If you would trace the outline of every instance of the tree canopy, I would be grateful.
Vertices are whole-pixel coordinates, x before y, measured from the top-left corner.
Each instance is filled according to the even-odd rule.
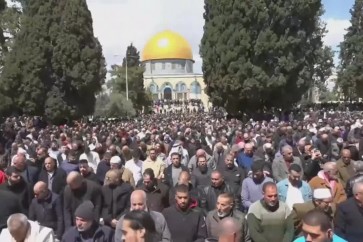
[[[23,16],[19,33],[17,33],[12,50],[6,57],[3,71],[0,81],[0,93],[10,100],[12,109],[21,114],[44,115],[49,119],[55,121],[76,118],[93,113],[96,99],[95,95],[100,91],[106,75],[105,63],[100,42],[94,37],[91,14],[87,6],[86,0],[51,0],[45,1],[31,0],[26,2],[26,9]]]
[[[203,71],[206,90],[213,105],[225,107],[228,112],[233,113],[253,111],[267,109],[272,107],[287,108],[300,100],[302,96],[312,85],[317,62],[323,46],[322,39],[325,30],[320,18],[322,12],[322,5],[320,0],[303,1],[299,0],[253,1],[211,0],[205,0],[205,11],[204,15],[205,23],[200,52],[203,60]]]
[[[351,15],[351,26],[348,28],[343,41],[340,45],[340,64],[338,74],[338,85],[343,93],[346,99],[354,100],[358,97],[363,97],[363,31],[362,27],[363,9],[363,0],[356,0],[355,3],[350,11]]]

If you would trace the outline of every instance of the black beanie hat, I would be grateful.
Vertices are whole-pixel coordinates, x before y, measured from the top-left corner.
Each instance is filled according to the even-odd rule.
[[[75,212],[75,217],[77,217],[81,218],[85,220],[94,220],[95,218],[94,210],[94,206],[92,202],[90,201],[86,201],[79,205]]]

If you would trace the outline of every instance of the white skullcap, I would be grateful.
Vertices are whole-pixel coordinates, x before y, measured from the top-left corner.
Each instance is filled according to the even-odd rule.
[[[120,164],[121,162],[121,158],[118,156],[113,156],[112,158],[111,156],[110,163],[111,164]]]
[[[313,193],[313,198],[316,199],[328,199],[332,198],[332,196],[330,190],[327,188],[317,188],[319,189],[315,189]]]
[[[311,133],[312,133],[316,134],[317,132],[318,131],[314,128],[310,128],[309,131]]]
[[[94,151],[96,147],[94,144],[91,144],[88,146],[91,151]]]

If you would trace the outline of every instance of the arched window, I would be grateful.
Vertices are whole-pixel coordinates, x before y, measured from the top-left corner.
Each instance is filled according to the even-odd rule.
[[[176,84],[176,92],[182,93],[183,92],[187,92],[186,84],[184,82],[180,82]]]
[[[201,94],[201,87],[199,83],[200,82],[194,81],[191,85],[191,93],[194,94]]]

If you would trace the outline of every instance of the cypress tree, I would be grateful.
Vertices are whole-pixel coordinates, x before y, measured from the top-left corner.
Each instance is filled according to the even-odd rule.
[[[347,33],[345,34],[344,39],[340,46],[340,64],[338,72],[338,78],[337,83],[344,95],[346,99],[353,100],[358,97],[363,97],[363,28],[362,24],[363,16],[363,0],[356,0],[351,10],[350,9],[351,17],[351,26],[347,29]]]
[[[225,107],[228,112],[232,113],[245,112],[268,109],[272,107],[287,108],[300,100],[302,96],[312,84],[312,79],[315,73],[314,68],[323,44],[322,40],[324,29],[320,19],[322,12],[321,0],[302,1],[298,0],[278,0],[274,1],[266,0],[259,1],[205,0],[204,29],[200,53],[203,59],[203,68],[204,79],[210,99],[214,105]]]

